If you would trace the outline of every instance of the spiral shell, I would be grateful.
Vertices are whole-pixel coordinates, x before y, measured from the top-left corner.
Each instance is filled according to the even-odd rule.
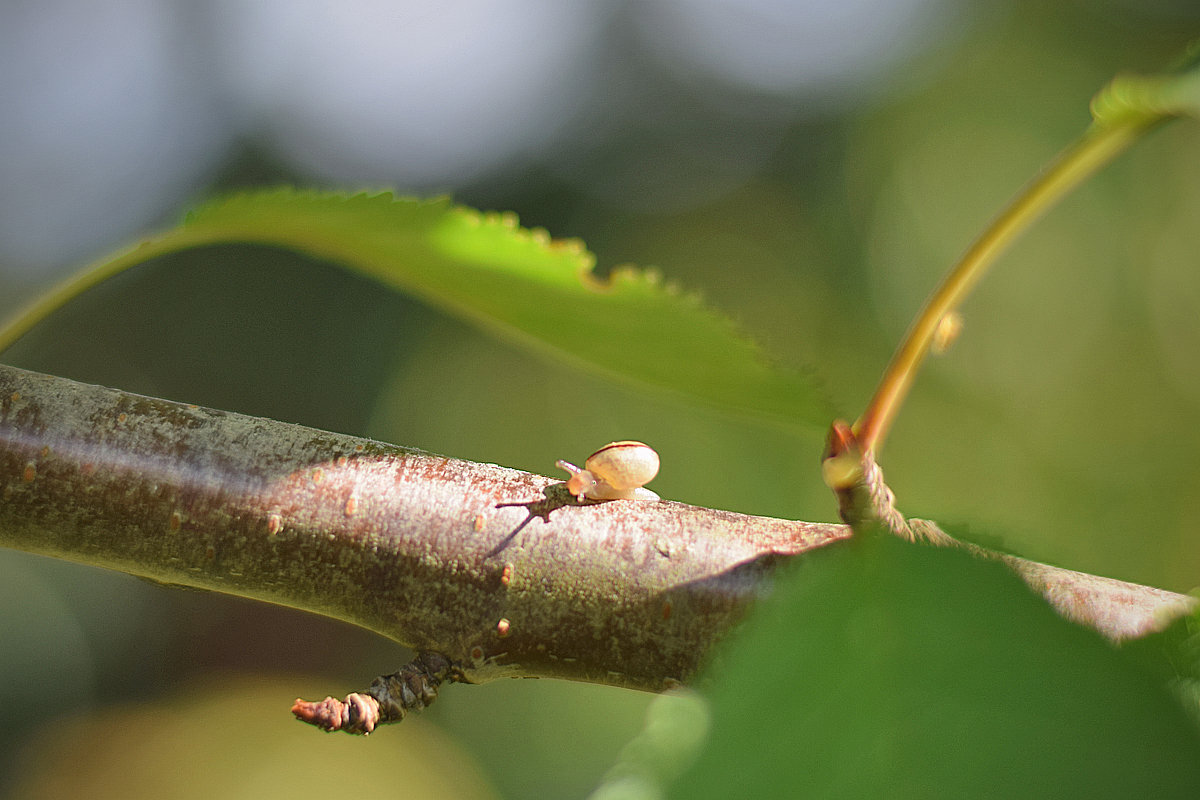
[[[571,477],[567,482],[567,489],[578,498],[598,500],[625,499],[657,500],[659,496],[641,487],[656,476],[660,467],[660,459],[655,450],[642,442],[625,440],[609,443],[589,456],[583,470],[565,461],[559,461],[557,466],[571,473]]]

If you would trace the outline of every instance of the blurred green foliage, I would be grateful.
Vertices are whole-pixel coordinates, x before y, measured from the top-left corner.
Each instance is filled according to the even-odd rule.
[[[1099,635],[1060,618],[1004,566],[957,551],[915,546],[881,534],[823,550],[790,570],[789,578],[718,657],[710,692],[714,732],[669,796],[677,798],[892,797],[1194,798],[1200,791],[1200,731],[1156,673],[1125,657]]]

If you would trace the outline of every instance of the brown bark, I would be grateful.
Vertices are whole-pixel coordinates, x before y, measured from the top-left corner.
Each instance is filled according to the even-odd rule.
[[[293,425],[139,396],[0,366],[0,545],[79,561],[171,583],[205,588],[313,611],[358,624],[418,650],[446,654],[472,682],[502,675],[554,676],[654,690],[690,679],[709,646],[740,617],[778,558],[848,536],[845,527],[755,517],[667,502],[577,503],[554,479]]]
[[[651,690],[689,682],[711,648],[763,591],[775,566],[808,550],[847,538],[848,527],[751,516],[669,502],[577,502],[552,478],[434,455],[355,437],[124,393],[0,365],[0,545],[65,558],[170,583],[205,588],[313,611],[357,624],[423,652],[442,654],[452,663],[454,679],[480,682],[502,676],[560,677]],[[1192,607],[1183,596],[1012,559],[1013,567],[1072,617],[1119,639],[1150,629],[1165,610]]]

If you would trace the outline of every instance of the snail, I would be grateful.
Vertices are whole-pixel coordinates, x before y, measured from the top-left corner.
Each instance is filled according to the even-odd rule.
[[[660,465],[659,456],[652,448],[642,442],[632,441],[615,441],[604,446],[587,458],[583,469],[563,460],[557,461],[557,466],[572,474],[566,483],[567,490],[579,500],[586,498],[593,500],[631,499],[647,501],[657,501],[661,498],[655,493],[642,487],[656,476]]]

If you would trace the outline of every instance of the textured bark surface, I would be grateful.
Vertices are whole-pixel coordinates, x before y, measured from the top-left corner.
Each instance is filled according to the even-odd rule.
[[[304,427],[139,396],[0,366],[0,545],[115,569],[163,582],[200,587],[313,611],[358,624],[418,650],[445,653],[475,682],[507,674],[561,677],[656,690],[690,678],[708,649],[742,614],[779,558],[848,536],[844,526],[761,518],[667,502],[577,503],[557,480],[492,465],[473,463]]]
[[[558,480],[492,465],[468,462],[305,427],[138,396],[0,365],[0,545],[65,558],[170,583],[205,588],[313,611],[360,625],[422,652],[442,654],[452,662],[456,678],[476,682],[504,676],[560,677],[655,691],[691,679],[709,651],[768,586],[771,571],[784,560],[851,535],[844,525],[787,521],[665,502],[576,502]],[[1004,559],[1068,616],[1118,639],[1148,631],[1195,601],[1168,592],[1008,558]]]

